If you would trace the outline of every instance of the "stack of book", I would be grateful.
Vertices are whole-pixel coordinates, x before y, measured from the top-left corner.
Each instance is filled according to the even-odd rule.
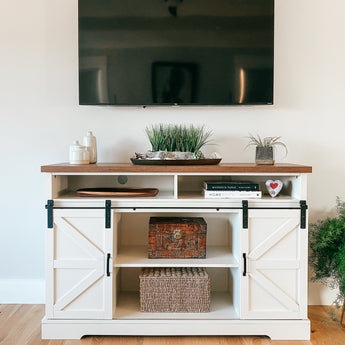
[[[209,199],[218,198],[239,198],[243,199],[256,198],[262,198],[262,193],[259,189],[259,184],[247,181],[232,181],[228,182],[222,181],[204,181],[204,197]]]

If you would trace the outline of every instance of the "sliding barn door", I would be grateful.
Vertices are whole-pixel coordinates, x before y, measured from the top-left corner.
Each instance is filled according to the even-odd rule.
[[[248,229],[242,229],[242,238],[243,266],[246,262],[246,272],[243,272],[241,282],[242,291],[241,306],[241,317],[247,319],[305,319],[307,315],[307,229],[300,229],[300,210],[249,210]]]
[[[112,266],[111,262],[112,244],[112,228],[105,229],[105,211],[92,209],[54,209],[54,229],[47,229],[47,254],[48,258],[46,304],[48,318],[60,319],[112,319]]]

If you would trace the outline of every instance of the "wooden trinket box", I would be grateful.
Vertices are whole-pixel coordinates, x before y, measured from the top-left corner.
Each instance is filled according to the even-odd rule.
[[[148,257],[151,258],[206,258],[206,243],[207,225],[204,219],[200,217],[151,217],[149,224],[149,242]]]

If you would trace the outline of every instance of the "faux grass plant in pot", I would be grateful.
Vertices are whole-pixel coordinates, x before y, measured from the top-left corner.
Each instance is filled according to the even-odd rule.
[[[204,157],[200,150],[204,146],[209,143],[209,139],[212,133],[211,131],[207,131],[204,126],[184,125],[158,124],[146,128],[146,133],[151,144],[152,148],[152,152],[147,153],[147,158],[152,159],[199,159]]]
[[[256,151],[255,160],[256,164],[261,165],[273,165],[275,161],[274,158],[274,147],[278,146],[282,146],[285,150],[285,157],[288,152],[285,144],[279,140],[282,138],[279,136],[271,137],[267,137],[261,138],[259,135],[255,136],[250,134],[248,137],[250,141],[247,146],[247,147],[252,145],[256,147]]]

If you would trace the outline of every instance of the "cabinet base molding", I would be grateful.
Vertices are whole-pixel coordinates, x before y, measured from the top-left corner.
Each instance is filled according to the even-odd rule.
[[[274,340],[310,340],[310,322],[308,319],[304,320],[129,320],[49,320],[45,317],[42,321],[42,339],[80,339],[84,336],[89,335],[139,336],[216,336],[220,335],[231,336],[267,336]]]

